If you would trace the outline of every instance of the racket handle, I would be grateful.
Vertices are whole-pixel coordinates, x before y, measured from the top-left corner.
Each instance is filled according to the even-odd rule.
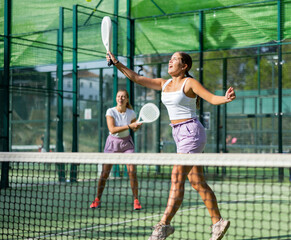
[[[110,59],[109,63],[108,61],[108,66],[111,66],[113,63],[114,62]]]

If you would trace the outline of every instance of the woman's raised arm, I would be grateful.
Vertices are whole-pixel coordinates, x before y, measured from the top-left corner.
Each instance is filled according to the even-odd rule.
[[[107,61],[112,60],[115,67],[124,74],[127,78],[136,83],[145,87],[150,88],[156,90],[161,90],[162,88],[162,86],[165,80],[161,78],[150,78],[138,75],[137,73],[128,68],[117,60],[113,54],[109,51],[108,50],[107,57]]]

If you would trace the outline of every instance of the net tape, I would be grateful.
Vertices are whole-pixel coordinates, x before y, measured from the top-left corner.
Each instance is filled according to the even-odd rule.
[[[0,162],[37,162],[58,163],[58,162],[65,163],[79,163],[79,162],[91,164],[120,164],[155,165],[171,165],[206,166],[232,166],[245,167],[243,166],[252,167],[291,167],[291,158],[290,154],[233,154],[229,153],[225,154],[208,153],[196,154],[154,153],[124,153],[120,154],[110,153],[67,153],[69,152],[56,153],[9,152],[8,152],[0,152]]]

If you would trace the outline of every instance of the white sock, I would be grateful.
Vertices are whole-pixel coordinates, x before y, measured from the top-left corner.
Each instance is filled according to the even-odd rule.
[[[222,217],[218,222],[213,225],[214,226],[218,225],[223,219]]]

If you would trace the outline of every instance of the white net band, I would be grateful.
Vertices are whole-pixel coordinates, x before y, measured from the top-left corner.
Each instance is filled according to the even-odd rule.
[[[291,167],[291,154],[220,154],[213,153],[191,154],[161,153],[132,153],[128,154],[124,153],[120,154],[112,153],[70,153],[66,152],[60,153],[54,153],[10,152],[0,152],[0,162],[36,162],[59,163],[79,163],[79,162],[91,164],[98,164],[102,163],[115,164],[160,165],[177,165],[200,166],[221,166],[256,167]]]

